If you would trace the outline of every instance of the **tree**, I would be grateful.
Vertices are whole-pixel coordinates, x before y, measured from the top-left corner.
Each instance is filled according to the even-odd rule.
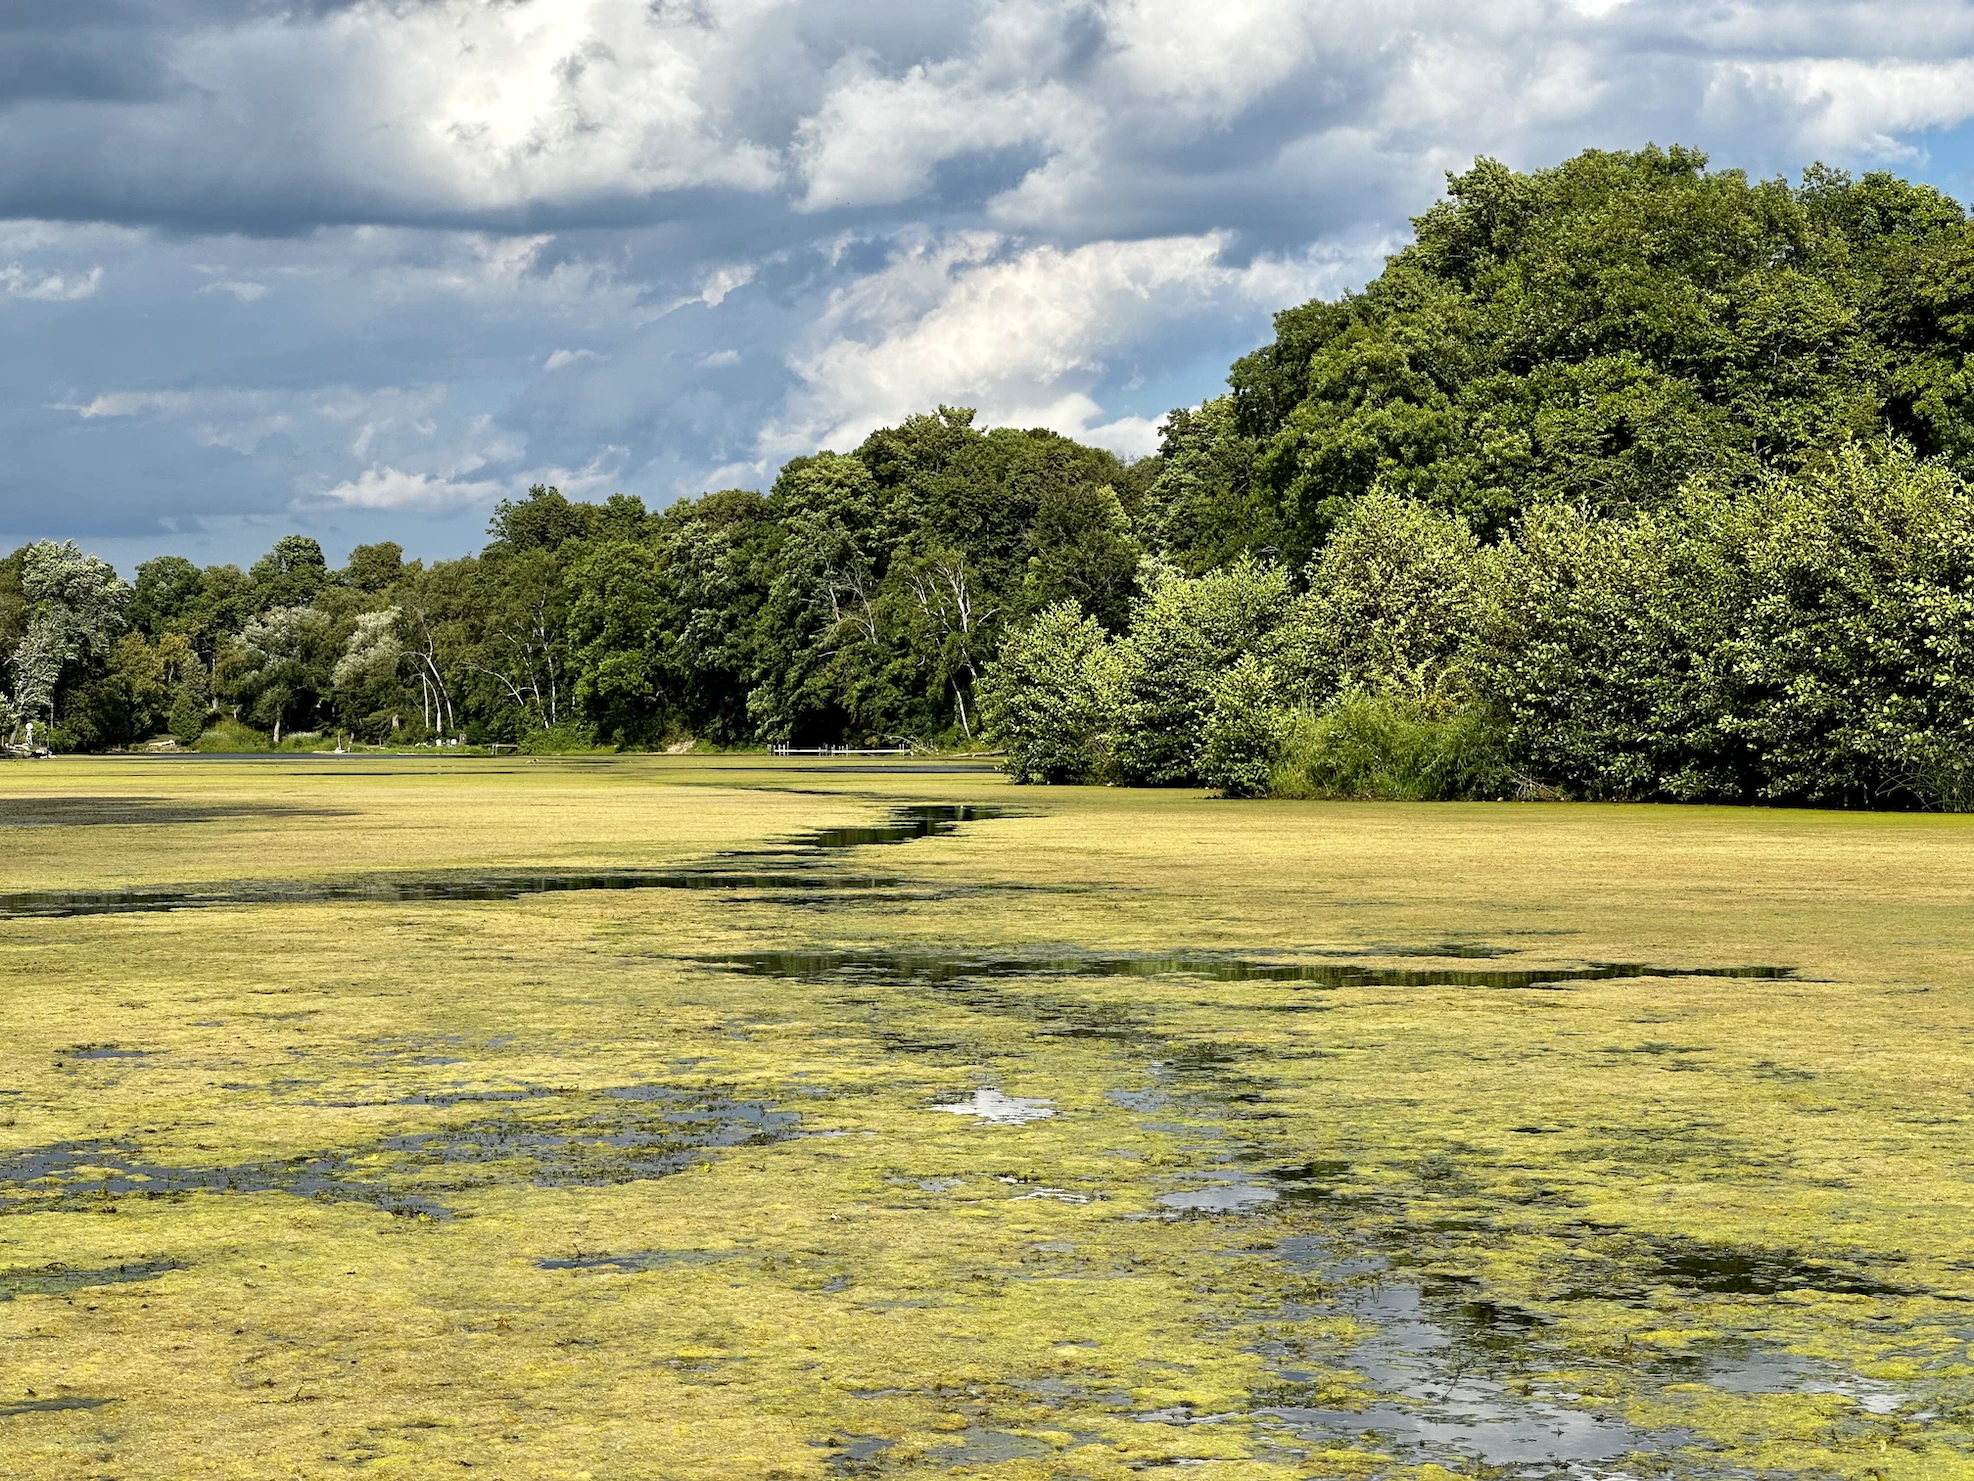
[[[385,541],[356,546],[340,576],[343,584],[363,592],[380,595],[388,591],[404,574],[403,549],[397,541]]]
[[[1277,632],[1288,612],[1291,596],[1289,577],[1280,567],[1244,558],[1228,568],[1191,579],[1169,570],[1152,573],[1150,593],[1140,602],[1119,651],[1119,720],[1115,754],[1121,778],[1134,783],[1154,785],[1190,784],[1199,778],[1200,748],[1221,675],[1244,655],[1271,660]]]
[[[131,625],[140,631],[152,635],[183,630],[202,591],[203,579],[197,567],[184,557],[165,555],[142,563],[138,566],[128,615]]]
[[[83,552],[72,542],[40,541],[20,551],[20,586],[27,616],[26,628],[12,655],[13,684],[12,710],[27,725],[30,744],[37,719],[52,718],[64,674],[74,676],[80,665],[107,661],[112,644],[125,628],[130,591],[108,564]]]
[[[1282,667],[1299,703],[1312,707],[1347,689],[1396,693],[1420,702],[1456,689],[1481,637],[1489,564],[1468,526],[1458,517],[1379,487],[1351,506],[1306,574],[1307,594],[1295,604],[1282,632]]]
[[[1280,528],[1281,554],[1298,565],[1374,485],[1462,515],[1481,535],[1499,534],[1530,508],[1561,501],[1613,517],[1664,506],[1692,476],[1746,488],[1764,471],[1796,473],[1847,442],[1886,428],[1974,474],[1974,232],[1960,206],[1927,186],[1812,167],[1798,188],[1708,168],[1705,156],[1686,148],[1586,152],[1553,168],[1520,174],[1486,158],[1448,181],[1448,197],[1414,220],[1416,237],[1363,292],[1279,313],[1273,342],[1236,362],[1230,377],[1235,425],[1254,445],[1251,482],[1241,485],[1236,440],[1171,420],[1154,490],[1170,547],[1227,546],[1219,530]]]
[[[1103,628],[1071,599],[1053,605],[1010,632],[978,687],[980,716],[987,735],[1005,750],[1004,769],[1016,783],[1072,783],[1089,781],[1103,770],[1106,758],[1106,730],[1115,713],[1117,682],[1116,651]]]
[[[252,609],[263,613],[273,608],[304,606],[314,599],[329,582],[327,563],[319,544],[311,538],[296,534],[283,537],[248,571]]]
[[[271,609],[249,621],[241,635],[239,665],[229,679],[233,695],[253,721],[270,726],[275,745],[279,745],[284,728],[292,721],[309,722],[322,696],[330,689],[337,653],[332,624],[327,615],[307,607],[291,606]]]
[[[403,670],[406,653],[399,631],[402,609],[393,607],[356,616],[352,631],[334,665],[330,677],[338,709],[345,724],[353,731],[384,737],[398,726],[398,712],[404,702]]]

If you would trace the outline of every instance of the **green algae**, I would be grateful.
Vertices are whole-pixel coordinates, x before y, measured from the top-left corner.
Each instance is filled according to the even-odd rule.
[[[71,1148],[75,1177],[23,1178],[0,1195],[53,1200],[0,1220],[0,1270],[175,1265],[152,1279],[20,1293],[0,1307],[0,1449],[18,1475],[454,1474],[462,1461],[507,1476],[1131,1475],[1173,1467],[1218,1478],[1469,1473],[1965,1475],[1971,1435],[1961,966],[1974,951],[1949,913],[1958,835],[1921,825],[1632,809],[1219,808],[1185,796],[1052,792],[1015,815],[876,839],[928,783],[999,794],[989,779],[842,776],[857,798],[739,787],[718,765],[625,765],[327,778],[266,768],[146,770],[145,793],[183,785],[189,805],[323,786],[344,816],[294,819],[299,842],[262,860],[267,880],[377,865],[381,834],[401,840],[394,870],[497,869],[697,869],[841,828],[820,867],[856,875],[860,849],[882,847],[893,890],[832,893],[806,908],[759,892],[573,890],[505,898],[326,899],[6,923],[5,1158]],[[190,823],[119,863],[121,882],[244,879],[242,848],[268,849],[265,818]],[[356,1184],[427,1198],[452,1217],[392,1215],[383,1199],[297,1196],[291,1187],[121,1187],[129,1172],[311,1166]],[[1364,974],[1338,993],[1259,973],[1071,969],[1093,961],[1338,966]],[[1789,963],[1795,976],[1571,976],[1594,963]],[[101,886],[100,865],[59,848],[9,875],[18,891]],[[1485,993],[1460,977],[1482,951],[1570,990]],[[62,795],[133,778],[82,765],[47,773]],[[777,952],[810,960],[793,975],[734,968]],[[76,1058],[81,1046],[144,1049],[142,1057]],[[1008,1103],[1048,1116],[952,1115]]]

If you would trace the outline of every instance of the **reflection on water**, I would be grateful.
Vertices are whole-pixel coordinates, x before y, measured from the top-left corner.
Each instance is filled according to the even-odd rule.
[[[1312,988],[1395,987],[1462,987],[1522,990],[1572,982],[1675,977],[1787,979],[1795,969],[1774,966],[1670,967],[1630,963],[1596,963],[1521,969],[1482,969],[1458,967],[1393,967],[1357,962],[1270,962],[1200,953],[1142,954],[1067,953],[1012,955],[914,950],[748,951],[694,959],[701,964],[748,975],[810,979],[839,975],[913,985],[1002,978],[1191,976],[1227,982],[1277,982]]]
[[[895,891],[912,883],[898,878],[841,874],[826,864],[829,854],[871,846],[894,845],[956,832],[962,823],[1009,816],[1008,809],[969,804],[922,804],[896,808],[884,824],[823,829],[800,835],[781,847],[731,852],[711,861],[677,868],[527,871],[447,871],[335,881],[239,881],[115,890],[19,892],[0,896],[0,920],[159,912],[225,906],[330,903],[502,902],[543,894],[581,891],[672,890],[770,893],[820,891],[846,893]]]
[[[936,1104],[931,1108],[938,1111],[978,1118],[983,1123],[1003,1125],[1017,1125],[1054,1116],[1053,1102],[1045,1099],[1008,1096],[995,1089],[981,1088],[965,1099]]]
[[[667,1176],[684,1170],[720,1150],[784,1141],[799,1129],[800,1113],[709,1092],[641,1084],[585,1095],[565,1091],[536,1110],[512,1110],[433,1131],[389,1136],[367,1146],[215,1167],[173,1165],[150,1160],[133,1142],[104,1140],[68,1142],[0,1154],[0,1214],[106,1207],[118,1200],[218,1193],[275,1192],[327,1202],[368,1203],[395,1214],[447,1219],[453,1211],[430,1195],[469,1189],[503,1176],[538,1186],[600,1186]]]

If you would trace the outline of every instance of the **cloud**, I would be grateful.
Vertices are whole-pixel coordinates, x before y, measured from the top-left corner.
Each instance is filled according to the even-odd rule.
[[[994,232],[971,231],[905,245],[878,271],[836,292],[813,337],[789,362],[802,384],[788,419],[769,428],[760,442],[764,454],[853,445],[872,429],[939,402],[975,406],[989,423],[1048,426],[1076,437],[1099,437],[1130,451],[1150,450],[1155,423],[1144,417],[1107,418],[1092,392],[1118,355],[1146,347],[1188,320],[1211,314],[1254,318],[1259,307],[1303,298],[1356,263],[1351,257],[1256,260],[1241,268],[1226,261],[1229,233],[1126,242],[1095,242],[1066,251],[1049,245],[1021,246]]]
[[[221,292],[229,294],[241,303],[253,303],[264,297],[268,291],[266,284],[246,281],[225,280],[209,283],[198,291],[207,294]]]
[[[0,268],[0,282],[8,296],[42,302],[74,301],[94,296],[103,280],[103,269],[98,265],[79,275],[32,271],[16,263]]]
[[[1892,163],[1964,196],[1974,185],[1974,8],[1959,0],[1869,6],[1854,0],[974,0],[939,6],[882,0],[122,0],[116,5],[14,7],[0,52],[0,304],[13,305],[0,370],[0,535],[76,534],[137,547],[199,530],[246,545],[293,526],[466,550],[483,536],[484,491],[558,479],[648,499],[771,478],[777,461],[945,400],[1142,453],[1166,408],[1214,393],[1230,359],[1266,337],[1272,310],[1365,282],[1455,170],[1485,152],[1527,169],[1587,148],[1682,142],[1755,173]]]
[[[429,509],[490,502],[504,492],[504,485],[495,481],[460,481],[387,467],[366,469],[355,478],[324,491],[323,498],[345,506],[369,510]]]

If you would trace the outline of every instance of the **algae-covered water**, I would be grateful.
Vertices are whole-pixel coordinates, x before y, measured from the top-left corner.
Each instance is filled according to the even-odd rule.
[[[1196,794],[1008,788],[989,772],[659,758],[607,762],[311,761],[63,762],[7,769],[0,794],[0,1474],[28,1477],[1117,1477],[1974,1475],[1974,1156],[1968,1068],[1974,829],[1964,819],[1690,809],[1217,803]]]

